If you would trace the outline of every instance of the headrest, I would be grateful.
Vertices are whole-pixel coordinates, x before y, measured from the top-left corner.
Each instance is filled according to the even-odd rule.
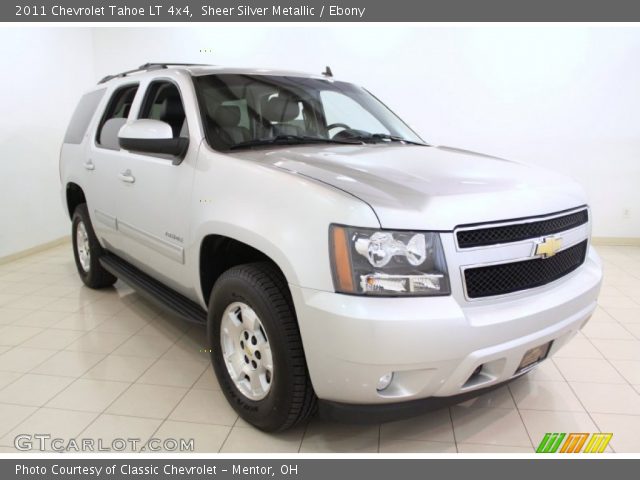
[[[279,94],[277,97],[273,97],[269,99],[264,108],[263,115],[269,122],[288,122],[298,117],[300,110],[298,102],[292,97],[288,95]]]
[[[217,124],[219,126],[223,128],[236,127],[240,123],[241,114],[240,107],[236,105],[220,105],[215,111],[214,116],[214,120]]]

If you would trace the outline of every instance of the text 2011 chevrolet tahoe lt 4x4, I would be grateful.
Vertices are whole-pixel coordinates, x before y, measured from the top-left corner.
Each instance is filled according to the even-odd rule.
[[[316,410],[335,418],[383,421],[473,396],[523,374],[561,348],[587,322],[595,308],[601,281],[601,264],[590,243],[591,216],[583,190],[566,177],[503,159],[427,144],[383,104],[363,88],[322,75],[278,71],[170,64],[146,64],[138,69],[107,77],[82,98],[70,122],[61,152],[62,194],[72,220],[73,248],[80,278],[91,288],[107,287],[122,279],[186,319],[207,325],[214,371],[229,402],[245,420],[266,431],[286,430]]]

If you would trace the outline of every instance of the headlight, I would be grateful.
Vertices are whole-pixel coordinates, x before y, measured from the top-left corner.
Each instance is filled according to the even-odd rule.
[[[439,235],[432,232],[398,231],[379,230],[331,225],[330,230],[330,243],[333,278],[336,291],[343,293],[372,295],[411,296],[444,295],[451,294],[446,264]]]

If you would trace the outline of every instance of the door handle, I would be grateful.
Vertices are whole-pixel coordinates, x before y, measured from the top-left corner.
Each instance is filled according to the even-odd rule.
[[[91,170],[89,171],[95,170],[95,166],[91,159],[90,159],[83,163],[83,165],[86,170]]]
[[[128,169],[124,171],[119,173],[118,176],[121,181],[128,183],[133,183],[135,182],[135,178],[132,174],[130,169]]]

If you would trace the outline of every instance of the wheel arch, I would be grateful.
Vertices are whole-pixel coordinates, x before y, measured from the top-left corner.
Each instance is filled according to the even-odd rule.
[[[288,283],[290,279],[290,275],[273,256],[259,248],[230,236],[219,234],[208,234],[202,238],[198,252],[199,284],[200,292],[205,303],[208,303],[213,286],[219,277],[230,268],[239,265],[262,261],[271,263]]]
[[[82,188],[76,183],[72,182],[68,182],[66,185],[66,191],[65,195],[68,213],[69,217],[71,218],[77,206],[83,203],[86,203],[86,197]]]

